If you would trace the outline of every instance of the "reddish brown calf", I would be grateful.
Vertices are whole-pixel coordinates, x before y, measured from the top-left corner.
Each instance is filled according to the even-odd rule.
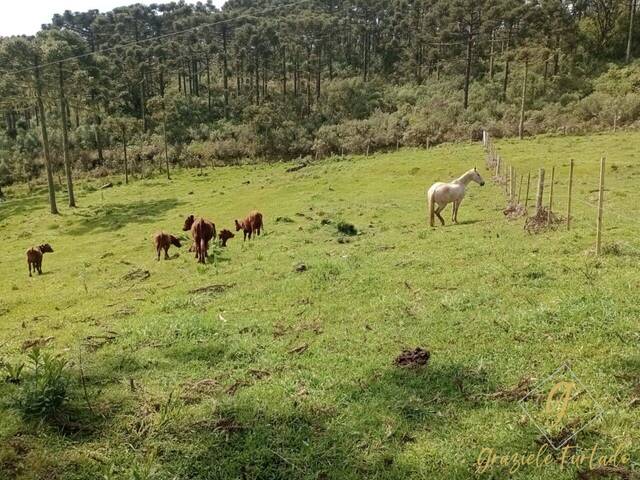
[[[219,236],[220,244],[221,247],[226,247],[226,244],[228,240],[235,237],[235,235],[230,231],[226,229],[224,229],[220,232]]]
[[[263,217],[261,213],[257,211],[252,211],[245,219],[241,221],[235,220],[236,231],[243,230],[244,236],[245,242],[247,238],[251,239],[253,233],[260,235],[263,228]]]
[[[195,218],[193,214],[186,218],[183,228],[183,231],[190,231],[194,242],[193,246],[195,247],[196,257],[199,263],[206,263],[206,259],[208,255],[209,242],[216,237],[216,233],[215,224],[202,218]]]
[[[52,247],[47,243],[42,245],[30,248],[26,253],[29,270],[29,276],[32,276],[32,267],[34,272],[36,271],[40,274],[42,274],[42,270],[41,266],[44,253],[53,253]]]
[[[157,256],[157,260],[160,261],[161,251],[164,250],[164,256],[165,260],[169,259],[168,251],[171,245],[173,245],[178,248],[182,247],[179,239],[173,235],[164,232],[160,232],[155,235],[154,239],[154,243],[156,248]]]

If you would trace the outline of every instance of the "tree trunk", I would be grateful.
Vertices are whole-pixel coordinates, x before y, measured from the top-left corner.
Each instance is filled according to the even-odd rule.
[[[527,90],[528,70],[528,65],[529,59],[525,57],[524,74],[522,92],[520,113],[519,130],[518,128],[519,138],[523,140],[524,131],[525,109],[526,94]]]
[[[490,80],[492,80],[493,82],[494,76],[494,44],[495,30],[491,30],[490,51],[489,73],[489,75]]]
[[[629,13],[629,25],[627,42],[625,59],[626,63],[629,63],[631,59],[631,51],[633,32],[634,21],[635,11],[635,0],[630,0]]]
[[[503,100],[506,100],[507,96],[508,82],[509,81],[510,65],[509,51],[511,34],[511,28],[509,31],[505,48],[505,67],[503,81]]]
[[[470,30],[467,37],[466,60],[465,76],[464,85],[464,99],[463,106],[465,110],[468,108],[469,88],[471,69],[472,43],[472,35]]]
[[[554,56],[554,76],[557,76],[559,73],[559,36],[556,36]]]
[[[140,85],[140,102],[141,116],[143,123],[143,131],[146,132],[148,128],[146,110],[146,99],[144,81],[144,72],[143,75],[143,79]]]
[[[166,171],[168,180],[171,180],[169,160],[168,153],[167,128],[166,127],[167,123],[166,118],[166,108],[163,101],[163,132],[164,152],[166,167]]]
[[[317,58],[316,81],[316,99],[319,101],[321,93],[321,81],[322,59],[322,51],[319,43],[316,48]]]
[[[127,142],[126,127],[122,126],[121,128],[122,132],[122,140],[123,146],[124,160],[125,182],[125,184],[128,184],[128,167],[127,146]]]
[[[94,134],[98,156],[98,161],[99,165],[104,165],[104,160],[102,142],[100,127],[101,121],[100,117],[96,114],[95,118],[95,122],[93,126]]]
[[[41,129],[43,149],[44,153],[48,187],[50,210],[52,214],[59,214],[56,203],[54,182],[53,177],[53,173],[50,155],[49,142],[46,123],[46,116],[44,106],[42,99],[42,88],[40,67],[39,63],[36,63],[35,73],[36,79],[36,95],[38,115]]]
[[[363,43],[363,81],[366,82],[368,81],[369,73],[369,42],[370,42],[368,30],[365,29]]]
[[[62,130],[63,150],[63,156],[65,171],[69,202],[69,207],[76,207],[74,192],[73,188],[72,173],[70,162],[69,153],[68,133],[67,108],[65,97],[63,76],[62,63],[58,63],[59,69],[58,73],[60,101],[61,123]]]
[[[312,70],[311,53],[311,47],[308,47],[307,52],[307,83],[306,87],[307,93],[307,114],[311,113],[312,98],[311,89],[312,75],[311,68]]]
[[[286,54],[286,49],[284,46],[282,49],[282,90],[283,96],[286,96],[287,92],[287,75]]]
[[[206,56],[206,72],[207,86],[208,114],[211,115],[212,105],[211,89],[210,66],[210,59],[208,53]]]
[[[227,39],[227,29],[224,25],[222,30],[223,50],[223,78],[224,100],[224,110],[225,118],[228,119],[229,117],[229,100],[228,77],[228,62]]]

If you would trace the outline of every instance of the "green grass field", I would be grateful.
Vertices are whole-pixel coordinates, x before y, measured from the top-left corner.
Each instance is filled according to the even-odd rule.
[[[488,181],[481,145],[459,145],[321,162],[290,174],[287,163],[175,172],[172,182],[160,177],[97,191],[103,179],[78,183],[79,208],[48,215],[45,193],[0,203],[0,279],[0,359],[10,364],[28,360],[22,342],[53,336],[42,349],[69,360],[69,400],[56,419],[25,418],[14,404],[23,386],[0,381],[0,478],[38,479],[415,478],[576,478],[577,467],[559,462],[513,469],[498,464],[480,473],[475,462],[484,447],[502,454],[537,454],[540,432],[522,410],[513,387],[529,379],[531,386],[567,362],[605,415],[577,435],[577,446],[586,452],[595,446],[610,455],[619,447],[635,462],[640,461],[640,327],[640,253],[638,203],[640,133],[498,142],[500,153],[522,173],[557,165],[556,208],[564,215],[569,159],[577,160],[573,228],[531,236],[522,229],[523,220],[507,221],[502,212],[507,202],[502,188],[489,181],[484,188],[473,184],[459,212],[460,225],[430,228],[426,224],[425,190],[433,181],[453,179],[476,164]],[[250,243],[236,237],[225,251],[215,248],[207,266],[197,265],[185,242],[172,260],[156,262],[151,237],[159,229],[180,234],[184,217],[192,212],[213,219],[220,230],[255,207],[264,213],[266,234]],[[603,153],[608,157],[604,239],[607,255],[594,258],[598,160]],[[24,250],[43,241],[51,243],[56,253],[44,255],[43,274],[29,279]],[[406,370],[393,364],[401,350],[419,346],[431,351],[427,367]],[[343,236],[335,227],[340,220],[354,224],[359,235]]]

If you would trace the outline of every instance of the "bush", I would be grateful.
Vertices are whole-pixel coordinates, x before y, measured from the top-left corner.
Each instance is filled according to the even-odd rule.
[[[67,399],[68,376],[67,369],[67,361],[57,358],[47,353],[41,353],[39,348],[34,348],[28,356],[28,372],[23,375],[23,380],[16,403],[17,409],[26,417],[33,417],[43,419],[54,417],[63,407]]]

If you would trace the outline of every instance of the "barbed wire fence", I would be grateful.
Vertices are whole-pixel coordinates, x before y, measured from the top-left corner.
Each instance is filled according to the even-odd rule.
[[[524,218],[523,228],[532,234],[562,228],[570,232],[574,218],[574,206],[578,203],[593,210],[594,240],[594,249],[596,256],[602,255],[604,249],[611,247],[604,243],[603,230],[605,214],[612,215],[628,224],[640,223],[637,219],[608,208],[605,202],[605,190],[606,157],[601,157],[599,163],[599,182],[590,193],[597,193],[597,200],[592,202],[575,196],[575,160],[569,160],[565,195],[558,195],[556,187],[558,183],[558,172],[555,166],[551,167],[550,172],[544,168],[539,168],[536,174],[531,171],[520,172],[501,155],[488,131],[482,130],[482,141],[486,156],[486,167],[491,173],[493,182],[502,187],[508,202],[503,214],[510,220]],[[640,249],[630,246],[636,255],[640,255]],[[564,208],[560,208],[559,201],[564,202]]]

